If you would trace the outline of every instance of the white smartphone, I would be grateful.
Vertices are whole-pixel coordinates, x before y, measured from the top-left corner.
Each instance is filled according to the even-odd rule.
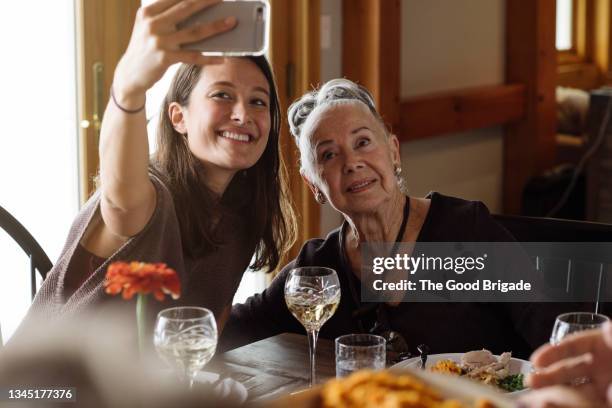
[[[182,45],[184,49],[201,51],[203,55],[220,56],[233,56],[262,55],[267,51],[269,32],[270,8],[267,0],[225,0],[201,11],[188,18],[176,26],[180,29],[197,24],[207,23],[233,16],[237,19],[237,25],[231,30],[200,41]]]

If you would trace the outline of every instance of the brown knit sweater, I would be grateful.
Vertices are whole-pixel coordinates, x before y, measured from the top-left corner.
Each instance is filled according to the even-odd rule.
[[[111,303],[122,302],[133,307],[119,296],[113,297],[105,294],[103,283],[108,265],[115,261],[164,262],[178,272],[182,285],[182,297],[177,301],[158,302],[152,298],[148,303],[150,307],[149,319],[153,319],[157,311],[163,308],[181,305],[189,305],[207,307],[219,318],[225,307],[230,305],[243,273],[247,269],[254,252],[254,243],[248,238],[246,223],[242,220],[224,215],[216,229],[217,239],[224,245],[196,259],[188,257],[183,250],[179,225],[170,191],[158,177],[150,175],[157,192],[157,206],[149,222],[139,234],[131,238],[95,270],[72,295],[65,293],[64,283],[67,270],[86,229],[99,208],[100,194],[96,193],[84,206],[74,221],[63,249],[57,261],[45,280],[35,298],[26,319],[33,316],[49,319],[92,311]]]

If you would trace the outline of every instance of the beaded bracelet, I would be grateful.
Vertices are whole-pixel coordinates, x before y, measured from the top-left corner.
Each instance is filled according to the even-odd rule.
[[[146,105],[146,101],[140,108],[134,109],[127,109],[120,105],[116,99],[113,88],[113,86],[111,86],[110,91],[111,98],[116,107],[120,109],[122,111],[128,114],[133,114],[138,113],[145,109]]]

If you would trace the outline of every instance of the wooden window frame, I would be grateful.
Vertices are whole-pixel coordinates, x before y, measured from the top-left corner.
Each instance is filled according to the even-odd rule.
[[[596,10],[601,2],[600,0],[573,0],[572,27],[572,48],[568,50],[557,51],[557,67],[558,85],[588,90],[598,87],[601,83],[601,72],[598,68],[596,52],[595,48],[601,37],[597,35]]]
[[[568,50],[557,50],[558,64],[565,64],[588,63],[592,62],[593,56],[594,28],[594,4],[593,0],[573,0],[572,25],[572,47]]]

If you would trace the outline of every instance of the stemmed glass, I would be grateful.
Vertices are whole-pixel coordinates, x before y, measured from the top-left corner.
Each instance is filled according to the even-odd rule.
[[[550,343],[556,345],[565,337],[572,333],[587,330],[600,328],[605,322],[609,320],[607,316],[588,312],[572,312],[559,315],[556,319],[552,332],[550,340]]]
[[[175,307],[163,310],[157,316],[154,333],[154,344],[158,353],[165,362],[173,368],[180,380],[188,383],[189,389],[193,387],[195,376],[211,359],[215,352],[218,338],[216,322],[213,314],[209,309],[198,307]]]
[[[335,270],[323,267],[299,267],[290,271],[285,283],[285,300],[288,308],[296,319],[304,326],[308,334],[310,363],[310,387],[315,383],[315,362],[316,344],[320,328],[334,313],[340,301],[340,284]]]
[[[552,332],[550,340],[550,343],[554,345],[559,344],[563,338],[573,333],[593,329],[597,329],[610,319],[604,315],[586,312],[572,312],[559,315],[556,319]],[[586,377],[578,377],[571,381],[571,384],[577,386],[585,383],[590,380]]]

